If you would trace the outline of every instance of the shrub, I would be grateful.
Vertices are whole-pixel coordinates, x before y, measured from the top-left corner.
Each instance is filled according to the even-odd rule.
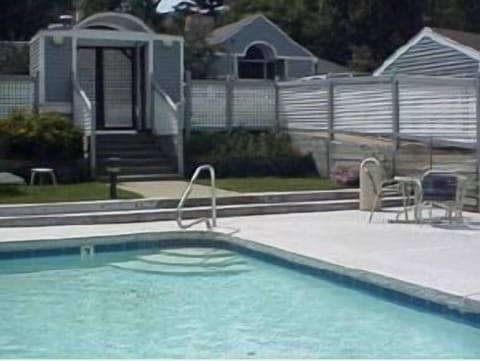
[[[338,184],[350,187],[359,187],[359,165],[352,165],[348,166],[342,165],[344,166],[338,166],[333,170],[331,179]]]
[[[19,159],[32,159],[44,161],[64,161],[81,158],[82,154],[82,135],[80,131],[76,129],[70,121],[59,114],[53,113],[34,114],[23,112],[15,112],[11,116],[4,120],[0,121],[0,154],[2,157]]]
[[[230,134],[224,133],[203,133],[192,135],[186,146],[186,151],[187,155],[198,156],[196,155],[207,156],[224,156],[251,157],[281,157],[297,154],[292,148],[290,137],[287,133],[267,133],[263,132],[255,133],[251,133],[241,130]]]
[[[206,133],[192,135],[186,146],[186,155],[187,175],[192,173],[197,166],[206,163],[213,165],[219,177],[270,176],[302,176],[316,174],[315,165],[311,157],[298,154],[291,146],[290,136],[285,133],[271,133],[263,132],[251,133],[244,131],[237,131],[231,134],[223,133]]]
[[[82,133],[73,126],[72,122],[57,113],[34,114],[23,112],[16,112],[4,120],[0,120],[0,170],[10,172],[23,177],[28,180],[30,176],[30,169],[34,167],[48,167],[53,168],[60,182],[69,183],[88,180],[88,169],[82,154]]]
[[[63,183],[76,183],[90,180],[89,169],[88,162],[84,159],[79,159],[67,161],[57,161],[53,162],[23,159],[24,160],[14,159],[4,159],[0,161],[0,171],[8,172],[22,177],[28,182],[30,178],[32,168],[37,167],[46,167],[54,169],[58,182]]]
[[[187,171],[187,175],[191,175],[197,167],[203,164],[210,164],[216,169],[216,175],[220,178],[234,177],[265,176],[283,176],[288,177],[307,176],[315,174],[315,165],[311,156],[294,156],[278,158],[245,158],[232,156],[221,158],[199,158],[189,164]]]

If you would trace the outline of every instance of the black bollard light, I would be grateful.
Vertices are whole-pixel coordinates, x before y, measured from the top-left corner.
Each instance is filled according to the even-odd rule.
[[[120,161],[121,159],[116,157],[112,157],[107,159],[107,165],[106,169],[109,175],[110,191],[110,199],[117,199],[117,176],[120,172]]]

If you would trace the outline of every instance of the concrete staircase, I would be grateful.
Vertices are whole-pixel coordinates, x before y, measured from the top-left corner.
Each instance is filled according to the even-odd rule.
[[[112,201],[65,203],[30,205],[10,205],[0,206],[0,227],[42,226],[55,225],[75,225],[121,223],[156,221],[171,221],[176,219],[176,213],[177,199],[144,199],[140,200]],[[257,215],[330,211],[359,209],[358,190],[336,190],[328,191],[252,194],[217,198],[217,213],[219,217],[227,217]],[[184,219],[194,219],[207,216],[211,213],[209,198],[197,198],[188,200],[183,213]],[[398,206],[401,201],[397,198],[386,198],[383,206]]]
[[[110,263],[110,266],[120,270],[155,274],[168,275],[194,276],[199,275],[227,275],[247,272],[251,270],[243,258],[230,251],[226,250],[211,248],[176,248],[160,250],[157,254],[137,257],[135,260],[122,262]]]
[[[101,135],[97,136],[97,152],[98,174],[101,179],[107,177],[106,167],[108,158],[113,157],[120,158],[120,164],[121,170],[119,178],[123,181],[170,179],[178,178],[177,170],[176,155],[171,137],[162,137],[144,133],[146,134],[117,134]]]

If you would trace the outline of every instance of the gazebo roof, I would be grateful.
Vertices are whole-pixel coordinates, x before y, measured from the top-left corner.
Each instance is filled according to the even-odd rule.
[[[103,28],[124,31],[128,31],[150,33],[154,33],[143,21],[132,15],[123,13],[113,12],[104,12],[102,13],[95,14],[84,19],[75,25],[74,29],[82,30],[87,29]]]

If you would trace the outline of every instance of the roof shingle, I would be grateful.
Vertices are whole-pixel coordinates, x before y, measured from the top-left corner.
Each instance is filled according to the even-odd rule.
[[[463,45],[468,46],[480,52],[480,34],[468,32],[459,31],[455,30],[440,28],[431,28],[433,32],[439,34],[459,43]]]

